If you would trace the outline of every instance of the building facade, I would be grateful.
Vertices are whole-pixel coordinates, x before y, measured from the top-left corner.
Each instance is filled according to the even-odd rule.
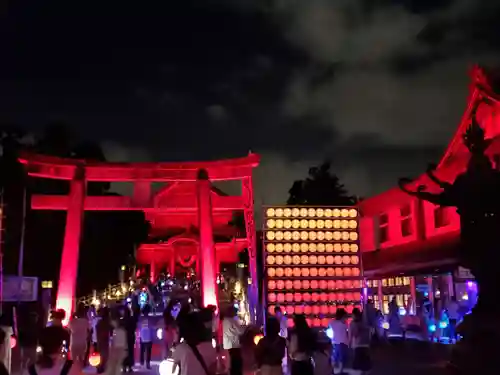
[[[363,256],[365,275],[370,279],[369,284],[377,304],[382,299],[386,302],[396,297],[400,305],[409,300],[418,300],[420,291],[431,300],[437,299],[444,300],[453,296],[464,299],[468,298],[466,287],[472,276],[459,266],[455,254],[459,241],[460,219],[454,207],[438,207],[428,202],[417,199],[395,187],[389,190],[360,202],[359,207],[362,217],[360,223],[360,245]],[[471,72],[471,83],[465,111],[458,128],[442,158],[436,166],[435,175],[442,181],[453,182],[457,176],[465,170],[470,155],[462,142],[462,136],[474,118],[483,128],[487,138],[492,140],[488,153],[494,165],[498,168],[500,160],[500,97],[493,92],[494,80],[482,69],[475,67]],[[407,186],[414,191],[423,184],[428,192],[437,193],[441,189],[424,173]]]

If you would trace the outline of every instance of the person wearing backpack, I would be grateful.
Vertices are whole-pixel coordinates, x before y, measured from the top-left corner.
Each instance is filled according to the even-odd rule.
[[[200,316],[196,313],[190,313],[185,315],[179,325],[179,331],[182,342],[175,346],[172,357],[176,367],[180,366],[179,375],[215,375],[217,367],[217,354],[216,350],[213,346],[211,341],[204,340],[204,325]]]

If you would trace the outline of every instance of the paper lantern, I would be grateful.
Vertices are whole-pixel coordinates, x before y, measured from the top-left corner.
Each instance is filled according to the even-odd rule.
[[[277,298],[275,293],[269,293],[268,296],[268,301],[272,302],[272,303],[276,302],[276,300]]]
[[[268,281],[268,290],[275,295],[275,301],[271,302],[272,297],[267,298],[270,305],[283,304],[287,314],[299,313],[303,307],[294,304],[305,303],[304,312],[309,314],[311,326],[324,326],[339,306],[352,306],[361,299],[360,289],[362,285],[359,279],[360,271],[359,245],[355,242],[360,238],[357,231],[359,227],[357,209],[346,208],[277,207],[265,211],[269,215],[264,218],[265,240],[264,246]],[[328,305],[334,300],[340,304],[333,307]],[[269,280],[275,276],[278,280]],[[334,290],[339,293],[328,292]]]
[[[294,313],[297,314],[302,314],[304,313],[304,309],[303,306],[295,306],[294,309]]]
[[[89,364],[93,367],[97,367],[100,365],[101,361],[101,357],[99,353],[98,353],[95,352],[90,355],[88,360]]]
[[[273,305],[269,305],[268,309],[268,313],[272,315],[274,315],[275,311],[274,313],[275,306]]]
[[[269,277],[274,277],[276,274],[276,272],[274,268],[268,268],[267,272]]]
[[[179,375],[180,370],[179,366],[176,366],[173,360],[174,359],[169,358],[160,362],[159,369],[159,375]],[[174,370],[175,367],[175,372]]]
[[[17,345],[17,338],[15,336],[11,336],[10,339],[10,345],[11,349],[14,349]]]

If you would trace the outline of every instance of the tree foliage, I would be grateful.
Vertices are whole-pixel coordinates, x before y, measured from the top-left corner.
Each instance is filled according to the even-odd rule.
[[[351,196],[335,174],[331,172],[331,163],[325,160],[321,165],[310,168],[307,179],[295,181],[289,191],[289,197],[286,204],[293,205],[328,206],[348,206],[356,203],[355,197]]]
[[[0,145],[2,152],[0,159],[0,188],[3,192],[4,206],[3,238],[4,266],[6,274],[17,273],[21,235],[23,204],[23,193],[26,188],[27,202],[26,229],[24,252],[24,275],[57,281],[58,277],[63,243],[66,213],[62,211],[39,211],[30,209],[31,194],[66,194],[70,191],[68,181],[44,179],[27,177],[26,172],[18,160],[19,153],[26,150],[52,156],[64,157],[96,161],[107,161],[99,144],[92,142],[76,140],[68,130],[68,126],[62,123],[48,124],[43,133],[31,144],[25,142],[26,135],[19,126],[0,126]],[[78,284],[80,294],[89,292],[94,288],[101,288],[112,282],[117,282],[119,265],[128,263],[130,256],[134,251],[134,246],[145,240],[148,226],[142,212],[89,212],[85,213],[80,253]],[[109,183],[93,182],[88,184],[86,192],[90,195],[112,195]]]

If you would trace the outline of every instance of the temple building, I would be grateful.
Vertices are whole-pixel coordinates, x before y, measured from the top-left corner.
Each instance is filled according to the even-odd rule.
[[[187,212],[169,213],[161,210],[162,207],[174,207],[179,206],[179,202],[189,199],[195,200],[196,194],[196,183],[189,182],[166,186],[154,196],[155,207],[161,208],[156,211],[146,212],[146,218],[151,224],[151,228],[148,242],[140,245],[137,251],[136,258],[139,267],[148,273],[153,283],[160,273],[176,276],[187,273],[192,270],[199,274],[200,261],[199,256],[199,246],[200,248],[198,215],[197,211]],[[216,273],[219,274],[221,263],[236,263],[240,252],[248,247],[244,229],[232,224],[235,211],[229,210],[214,210],[212,217],[212,222],[215,250],[215,259]],[[213,186],[211,187],[212,205],[217,208],[221,197],[228,197],[222,191]]]
[[[409,300],[418,302],[424,297],[432,303],[440,300],[444,303],[455,295],[460,302],[475,298],[476,291],[471,289],[473,277],[468,270],[460,267],[455,256],[459,242],[460,222],[455,207],[437,207],[430,203],[413,197],[395,187],[389,190],[360,202],[359,207],[362,217],[360,224],[360,244],[363,255],[364,274],[369,279],[368,286],[377,307],[381,306],[386,313],[388,309],[388,303],[394,296],[400,306],[406,306]],[[435,170],[436,177],[445,182],[453,182],[458,174],[465,170],[469,157],[468,152],[462,141],[462,137],[473,116],[483,128],[487,138],[493,140],[487,152],[496,168],[500,166],[500,97],[493,92],[493,81],[482,68],[475,67],[471,72],[470,90],[465,111],[457,130]],[[427,191],[435,193],[441,190],[438,185],[431,180],[427,173],[423,173],[408,186],[413,190],[424,185]]]

